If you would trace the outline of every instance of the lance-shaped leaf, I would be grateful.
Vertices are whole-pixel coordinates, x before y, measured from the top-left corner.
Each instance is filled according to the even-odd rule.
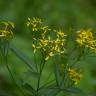
[[[26,62],[24,63],[28,65],[26,66],[29,66],[32,70],[36,72],[36,67],[34,63],[28,58],[29,57],[25,55],[21,50],[17,48],[12,44],[9,45],[11,51],[14,53],[15,53],[16,56],[20,58],[23,62]]]
[[[36,94],[36,91],[30,84],[26,83],[22,86],[33,96],[37,95]]]
[[[61,89],[65,92],[67,92],[71,94],[79,94],[83,96],[87,96],[87,94],[83,92],[84,91],[76,87],[72,87],[63,89]]]
[[[56,84],[52,84],[46,87],[44,87],[39,90],[39,96],[55,96],[61,91],[57,86]]]
[[[26,73],[25,71],[25,75],[29,77],[32,76],[35,78],[39,78],[40,74],[36,72],[34,72],[30,70],[29,69]]]
[[[61,86],[62,78],[60,71],[60,67],[59,64],[55,64],[55,74],[57,85],[60,87]]]

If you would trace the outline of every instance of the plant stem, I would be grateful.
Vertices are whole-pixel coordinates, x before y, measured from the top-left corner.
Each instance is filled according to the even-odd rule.
[[[35,53],[33,53],[34,57],[34,61],[36,65],[37,73],[38,71],[38,65],[37,65]]]
[[[38,79],[37,86],[37,92],[36,96],[38,96],[38,92],[40,87],[40,82],[42,74],[44,68],[45,62],[45,58],[42,64],[42,67],[40,69],[40,75]]]

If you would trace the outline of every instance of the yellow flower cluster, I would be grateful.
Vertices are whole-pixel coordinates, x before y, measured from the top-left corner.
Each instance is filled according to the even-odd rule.
[[[8,40],[12,38],[13,36],[12,28],[14,28],[14,24],[12,22],[8,21],[9,22],[0,22],[0,38],[2,38]]]
[[[96,52],[96,40],[94,38],[92,33],[90,29],[86,30],[82,30],[77,32],[78,36],[77,34],[77,39],[76,40],[78,44],[83,45],[86,47],[88,47]]]
[[[38,31],[39,27],[38,26],[42,23],[41,19],[37,18],[31,18],[33,19],[29,18],[28,19],[27,23],[26,23],[29,28],[29,25],[32,29],[32,31]]]
[[[74,83],[76,86],[78,84],[82,77],[82,74],[81,74],[77,72],[76,71],[75,69],[71,68],[68,69],[68,74],[70,78]]]
[[[64,47],[65,43],[65,36],[66,36],[63,31],[59,30],[54,30],[53,28],[53,30],[47,26],[41,26],[43,25],[41,21],[41,19],[34,18],[32,19],[28,18],[27,26],[28,24],[28,26],[31,25],[32,32],[33,31],[37,31],[35,32],[34,33],[32,37],[33,39],[32,49],[33,47],[35,53],[37,50],[38,49],[44,50],[43,51],[45,56],[45,60],[46,60],[50,59],[48,58],[51,57],[57,54],[61,54],[64,53],[65,49]]]

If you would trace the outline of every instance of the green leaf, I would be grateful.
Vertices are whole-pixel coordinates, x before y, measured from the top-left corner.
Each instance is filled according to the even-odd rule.
[[[34,77],[35,78],[39,78],[40,74],[36,72],[34,72],[30,70],[29,69],[26,73],[25,71],[25,75],[29,77],[30,76]]]
[[[46,87],[41,88],[39,91],[39,96],[55,96],[61,91],[57,86],[56,84],[51,84],[53,85],[50,85]]]
[[[31,94],[33,95],[31,96],[35,96],[36,95],[36,91],[32,86],[27,83],[26,83],[22,86]]]
[[[62,80],[62,79],[60,71],[60,67],[59,64],[55,64],[55,75],[57,84],[60,88]]]
[[[9,45],[11,46],[9,46],[11,51],[14,53],[15,53],[15,55],[19,58],[26,64],[28,65],[26,66],[29,66],[35,73],[36,71],[36,67],[34,63],[22,52],[21,51],[21,50],[17,48],[12,44]]]
[[[72,88],[68,88],[64,89],[64,91],[72,94],[81,94],[86,96],[86,94],[80,89],[76,87],[70,87]]]

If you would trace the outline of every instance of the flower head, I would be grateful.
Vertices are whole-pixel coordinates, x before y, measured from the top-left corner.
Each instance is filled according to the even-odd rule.
[[[86,30],[82,30],[77,32],[77,35],[76,42],[82,46],[88,47],[89,48],[95,51],[96,53],[96,40],[94,38],[93,34],[90,29]]]
[[[36,46],[32,49],[36,50],[33,52],[35,52],[39,49],[43,50],[43,51],[45,55],[45,60],[47,60],[51,57],[55,55],[64,53],[65,49],[64,47],[65,43],[65,36],[66,36],[63,31],[59,30],[55,30],[54,32],[54,29],[52,29],[48,26],[43,25],[41,21],[41,19],[36,18],[30,19],[29,17],[27,24],[29,26],[31,26],[32,31],[34,31],[32,35],[33,38],[36,38],[32,40],[34,41],[33,42],[32,47],[33,45]]]
[[[68,74],[70,78],[74,83],[76,86],[78,84],[82,77],[82,74],[78,73],[77,71],[76,73],[76,69],[70,68],[68,70]]]
[[[27,26],[32,28],[32,31],[38,31],[39,27],[38,26],[42,23],[41,19],[33,17],[32,19],[30,18],[28,18],[28,20],[26,24],[27,24]]]
[[[8,40],[12,38],[13,38],[13,34],[12,29],[14,28],[14,24],[13,23],[9,21],[7,22],[4,21],[0,23],[1,24],[0,33],[0,38],[2,38]]]

